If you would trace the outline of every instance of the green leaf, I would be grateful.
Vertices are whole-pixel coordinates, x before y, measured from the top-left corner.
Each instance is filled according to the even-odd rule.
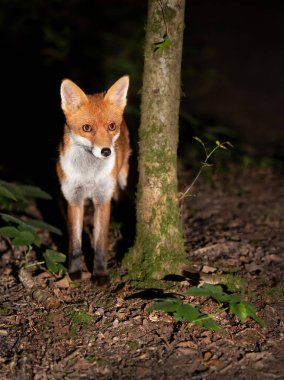
[[[61,263],[65,262],[67,256],[62,253],[53,250],[47,249],[43,254],[47,267],[50,272],[58,274],[59,273],[67,273],[67,268],[63,265]]]
[[[50,200],[52,199],[51,195],[44,191],[40,188],[35,186],[25,185],[19,185],[24,195],[25,196],[31,198],[36,198]]]
[[[27,204],[29,199],[34,198],[44,199],[49,200],[53,198],[49,194],[38,187],[34,186],[18,184],[1,180],[0,181],[0,196],[5,197],[9,199],[17,202],[17,208],[22,207]]]
[[[8,223],[10,222],[14,223],[18,225],[28,226],[28,225],[27,221],[24,221],[16,217],[15,217],[12,215],[4,213],[0,213],[1,218],[6,222]]]
[[[189,304],[183,304],[180,299],[169,299],[167,300],[160,300],[148,309],[148,312],[152,312],[154,310],[161,310],[173,314],[175,318],[179,321],[187,321],[191,323],[194,323],[200,326],[208,329],[213,331],[217,331],[222,328],[210,317],[205,314],[201,313],[198,308],[193,306]]]
[[[205,314],[201,313],[197,307],[193,307],[192,305],[188,304],[180,304],[177,309],[176,313],[174,313],[175,318],[180,321],[184,321],[185,320],[205,328],[213,331],[217,331],[222,329],[222,327],[217,324],[212,318]]]
[[[218,285],[206,284],[206,283],[202,286],[204,287],[196,288],[196,287],[188,289],[188,294],[194,296],[205,296],[210,297],[216,300],[217,302],[222,303],[230,303],[234,302],[234,303],[242,301],[243,299],[242,295],[237,293],[231,294],[224,292],[222,286]]]
[[[162,41],[154,44],[155,45],[154,52],[161,52],[166,48],[171,45],[171,41],[168,35],[166,34],[165,34]]]
[[[256,315],[256,312],[254,307],[252,303],[245,301],[244,301],[240,303],[234,303],[230,304],[230,312],[231,312],[237,315],[242,323],[244,323],[247,318],[250,317],[254,319],[257,323],[263,327],[264,325],[265,327],[265,321],[260,318]]]
[[[20,185],[14,183],[3,181],[1,181],[1,184],[5,186],[5,188],[9,190],[13,195],[16,200],[18,205],[26,204],[27,202],[27,200],[22,190]]]
[[[29,231],[19,231],[19,233],[17,237],[16,237],[12,240],[12,244],[15,246],[20,246],[24,245],[28,246],[33,244],[35,242],[35,238],[33,234]]]
[[[149,312],[149,313],[155,310],[161,310],[167,312],[172,313],[176,311],[178,307],[181,303],[180,299],[170,299],[166,300],[156,300],[158,301],[146,310]]]
[[[196,296],[206,296],[211,297],[213,293],[214,294],[219,294],[223,293],[223,290],[221,286],[219,285],[214,285],[205,283],[202,287],[196,288],[198,287],[193,287],[189,289],[187,291],[189,295]]]
[[[13,238],[12,243],[12,244],[16,246],[23,245],[29,245],[33,244],[39,247],[41,243],[40,239],[34,230],[30,230],[29,228],[25,228],[25,226],[19,226],[18,228],[11,226],[6,226],[1,228],[0,229],[0,235],[5,236],[9,238]]]
[[[0,235],[10,238],[14,238],[18,236],[20,232],[16,227],[10,226],[6,226],[1,228],[0,229]]]
[[[201,316],[203,315],[198,309],[189,304],[180,304],[177,309],[175,315],[175,316],[177,320],[182,321],[186,320],[190,322],[192,322],[196,320]]]
[[[47,249],[44,254],[45,259],[46,257],[55,262],[65,262],[66,258],[66,255],[60,252],[54,250],[48,249]]]
[[[54,233],[58,235],[62,235],[62,233],[60,229],[41,220],[33,219],[29,219],[25,221],[27,224],[38,229],[43,229]]]
[[[59,235],[62,235],[62,232],[58,228],[51,225],[43,221],[35,219],[28,219],[24,220],[24,221],[18,218],[8,214],[2,213],[0,213],[0,215],[5,222],[10,222],[15,223],[19,225],[30,226],[36,230],[37,229],[44,229]]]
[[[34,239],[33,244],[37,246],[38,247],[40,247],[41,243],[41,239],[40,238],[33,227],[26,225],[19,225],[18,228],[19,231],[27,231],[31,233],[33,235]]]
[[[0,183],[0,195],[4,197],[8,198],[14,201],[18,200],[17,199],[13,193],[14,192],[12,192],[8,189],[7,189],[3,183]]]
[[[194,139],[199,142],[202,146],[204,146],[204,142],[198,137],[197,136],[193,136],[193,140]]]
[[[203,327],[209,330],[213,331],[217,331],[222,330],[222,327],[215,322],[212,318],[205,318],[202,320],[203,326]]]
[[[242,295],[237,293],[232,293],[234,294],[228,294],[226,298],[228,299],[221,301],[219,302],[222,302],[237,303],[245,301],[244,300]]]
[[[90,363],[95,363],[97,361],[97,357],[94,355],[87,355],[85,359]]]

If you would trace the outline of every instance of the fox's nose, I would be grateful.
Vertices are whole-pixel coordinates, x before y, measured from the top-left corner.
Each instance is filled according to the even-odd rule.
[[[101,151],[101,155],[105,157],[107,157],[111,155],[111,149],[109,148],[102,148]]]

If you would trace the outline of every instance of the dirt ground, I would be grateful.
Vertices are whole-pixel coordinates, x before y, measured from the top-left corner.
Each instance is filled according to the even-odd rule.
[[[45,308],[41,302],[36,302],[32,293],[20,282],[17,264],[23,255],[20,250],[13,250],[7,240],[1,239],[0,274],[0,379],[157,379],[284,379],[284,290],[283,279],[284,257],[284,193],[284,174],[270,169],[244,169],[233,165],[225,173],[201,177],[182,209],[186,247],[189,261],[184,276],[176,277],[174,281],[166,282],[168,289],[140,288],[138,283],[125,281],[119,276],[113,277],[107,286],[95,286],[87,277],[79,288],[66,288],[58,278],[43,270],[32,273],[41,285],[46,285],[55,298],[60,301],[59,307]],[[195,302],[196,298],[186,295],[187,288],[205,283],[223,284],[229,277],[243,295],[254,304],[258,316],[265,320],[266,326],[262,327],[249,317],[243,324],[234,314],[223,312],[217,317],[222,330],[213,332],[196,325],[178,321],[170,314],[160,311],[147,312],[155,299],[170,294],[178,295],[186,302]],[[193,180],[194,172],[180,173],[180,188],[184,189]],[[212,310],[212,300],[198,298],[205,310]],[[112,233],[110,251],[114,249],[119,234]],[[43,237],[48,245],[54,248],[52,237],[45,233]]]

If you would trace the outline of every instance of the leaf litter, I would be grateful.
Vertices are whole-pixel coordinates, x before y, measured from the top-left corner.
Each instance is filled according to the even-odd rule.
[[[284,292],[283,288],[284,246],[283,234],[284,220],[283,176],[269,169],[242,170],[232,166],[230,173],[214,175],[210,183],[201,177],[194,190],[198,192],[197,196],[187,198],[182,213],[186,245],[189,261],[188,267],[178,281],[172,281],[166,290],[140,288],[135,282],[126,282],[118,276],[113,278],[107,286],[94,286],[88,275],[79,287],[70,288],[66,275],[47,272],[33,273],[33,277],[37,284],[47,288],[57,302],[55,308],[46,308],[40,299],[34,299],[31,293],[19,279],[16,266],[22,253],[18,247],[13,248],[1,237],[0,279],[0,379],[83,379],[88,378],[115,379],[204,379],[261,378],[282,379],[284,371]],[[210,329],[203,324],[189,323],[187,318],[202,318],[207,315],[214,316],[213,320],[221,329]],[[172,303],[171,310],[157,310],[152,307],[159,298]],[[194,174],[190,172],[180,173],[180,187],[185,188]],[[46,247],[53,249],[52,235],[46,235]],[[222,310],[224,302],[229,302],[231,309]],[[115,235],[110,243],[111,248],[115,250]],[[265,326],[259,325],[257,317],[265,321]]]

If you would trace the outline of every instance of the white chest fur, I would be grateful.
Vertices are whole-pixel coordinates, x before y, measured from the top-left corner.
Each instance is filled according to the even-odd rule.
[[[78,204],[83,200],[87,198],[92,198],[95,204],[102,204],[112,197],[116,183],[116,179],[111,175],[115,162],[115,152],[108,158],[103,160],[95,157],[92,153],[81,146],[72,145],[60,158],[60,163],[65,174],[65,178],[61,185],[63,194],[67,200],[74,204]]]

